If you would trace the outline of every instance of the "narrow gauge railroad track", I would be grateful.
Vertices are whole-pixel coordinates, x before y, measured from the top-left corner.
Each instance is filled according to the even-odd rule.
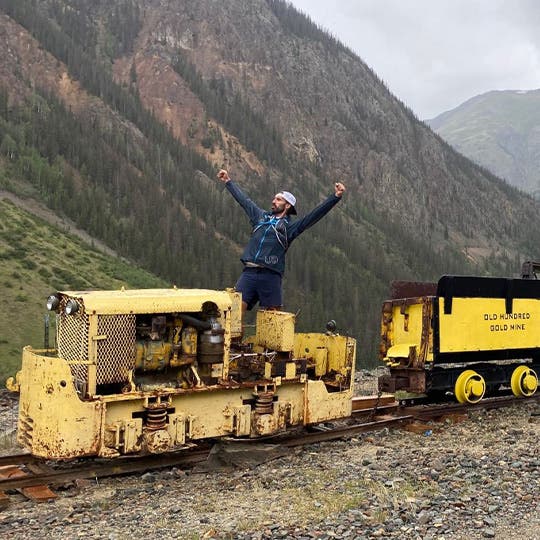
[[[56,485],[68,483],[78,479],[91,478],[101,478],[147,471],[147,470],[168,467],[193,465],[207,459],[210,447],[200,448],[196,447],[183,452],[127,458],[119,458],[112,460],[94,460],[82,461],[74,464],[70,463],[64,463],[53,469],[48,462],[40,462],[45,466],[45,470],[40,470],[28,464],[41,461],[28,454],[23,454],[2,457],[0,461],[0,467],[6,467],[15,464],[22,466],[30,471],[26,476],[16,476],[0,479],[0,491],[15,490],[38,485]]]
[[[12,490],[19,490],[32,486],[62,485],[83,478],[99,478],[131,474],[169,467],[188,467],[207,460],[211,446],[196,447],[173,453],[135,457],[124,457],[111,460],[101,460],[97,459],[72,463],[52,464],[28,454],[22,454],[0,457],[0,493]],[[292,447],[333,440],[357,434],[395,426],[411,420],[410,416],[388,416],[380,419],[343,426],[328,428],[307,433],[296,434],[280,439],[264,439],[266,443],[275,441],[282,446]],[[7,474],[1,475],[2,468],[8,471]]]
[[[524,398],[520,398],[513,396],[502,396],[484,399],[477,403],[473,404],[461,404],[452,402],[426,405],[400,406],[395,409],[401,413],[406,412],[418,420],[435,420],[443,416],[450,416],[454,414],[464,414],[476,410],[494,409],[530,403],[534,402],[538,403],[540,400],[540,392],[530,397]]]
[[[199,446],[173,453],[135,457],[125,457],[108,460],[94,459],[52,465],[48,462],[27,453],[0,457],[0,493],[13,490],[21,490],[34,486],[52,486],[70,483],[78,479],[101,478],[131,474],[169,467],[188,467],[206,461],[211,449],[210,445]],[[400,407],[393,397],[355,398],[353,402],[353,418],[359,418],[356,423],[328,427],[322,426],[309,433],[297,433],[285,438],[275,439],[265,439],[265,442],[276,441],[282,446],[293,447],[329,441],[390,427],[403,426],[419,421],[425,421],[456,414],[464,414],[473,410],[499,408],[519,403],[528,403],[539,400],[540,396],[534,396],[526,400],[507,397],[488,399],[473,405],[465,405],[449,403],[428,406]],[[13,471],[20,470],[21,474],[9,474],[9,470]]]

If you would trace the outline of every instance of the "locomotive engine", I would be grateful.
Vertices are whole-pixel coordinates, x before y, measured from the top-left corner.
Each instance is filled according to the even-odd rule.
[[[47,308],[56,314],[56,348],[36,350],[28,346],[23,349],[22,368],[15,378],[8,381],[9,388],[20,392],[18,434],[19,443],[34,455],[55,459],[89,456],[116,457],[124,454],[157,453],[179,449],[197,440],[226,436],[237,437],[257,437],[278,433],[290,428],[350,416],[356,340],[332,333],[295,333],[295,315],[278,311],[258,311],[255,335],[242,340],[241,295],[233,291],[162,289],[74,292],[59,292],[48,297]]]
[[[380,358],[388,366],[390,374],[379,378],[379,390],[389,392],[404,391],[412,394],[436,396],[451,393],[460,403],[477,403],[487,394],[494,394],[507,387],[517,396],[530,397],[537,391],[540,365],[540,281],[533,279],[515,279],[455,276],[443,276],[437,284],[398,282],[394,287],[396,293],[391,300],[384,302],[382,312]]]

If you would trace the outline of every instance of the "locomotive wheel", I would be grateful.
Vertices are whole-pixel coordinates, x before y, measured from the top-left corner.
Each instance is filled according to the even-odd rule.
[[[524,396],[527,397],[532,396],[536,391],[538,387],[538,377],[535,371],[525,365],[521,365],[514,370],[511,377],[511,388],[514,395],[518,397]]]
[[[486,384],[484,378],[476,372],[472,370],[466,370],[460,374],[455,384],[454,391],[455,396],[459,403],[465,404],[466,403],[478,403],[484,396],[486,389]]]

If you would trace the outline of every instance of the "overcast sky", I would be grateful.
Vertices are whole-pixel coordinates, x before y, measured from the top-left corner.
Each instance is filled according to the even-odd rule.
[[[393,93],[413,110],[420,119],[428,119],[457,106],[471,97],[492,90],[516,89],[525,90],[540,88],[540,0],[335,0],[292,0],[292,4],[354,51],[382,78]]]

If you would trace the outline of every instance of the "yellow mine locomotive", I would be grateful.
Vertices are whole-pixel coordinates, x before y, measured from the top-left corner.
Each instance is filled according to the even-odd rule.
[[[20,392],[18,441],[34,455],[55,459],[89,456],[115,457],[124,454],[157,453],[179,449],[193,441],[224,436],[257,437],[278,433],[290,428],[350,416],[356,340],[329,331],[325,333],[295,333],[295,315],[277,311],[258,311],[255,334],[242,340],[241,296],[233,291],[162,289],[73,292],[58,292],[48,298],[47,308],[56,313],[56,348],[37,350],[26,346],[23,351],[22,368],[7,386]]]
[[[453,276],[443,276],[437,284],[399,282],[394,284],[392,299],[383,303],[380,356],[389,368],[389,374],[379,378],[379,390],[391,392],[402,391],[416,395],[434,396],[452,393],[460,403],[476,403],[486,396],[508,388],[517,396],[531,396],[537,391],[540,362],[540,280]]]

